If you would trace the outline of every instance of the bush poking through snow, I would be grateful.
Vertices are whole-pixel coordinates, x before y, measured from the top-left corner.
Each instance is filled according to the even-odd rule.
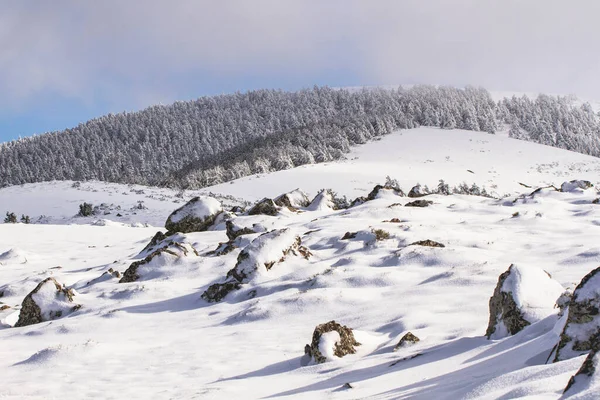
[[[256,204],[248,211],[248,215],[264,215],[275,216],[279,213],[279,209],[272,199],[264,198]]]
[[[511,264],[508,270],[500,275],[493,295],[489,301],[489,308],[490,316],[486,334],[487,339],[497,339],[516,334],[527,326],[556,313],[555,306],[556,300],[565,290],[559,283],[552,279],[548,273],[541,269],[534,267],[525,268]]]
[[[382,229],[375,229],[371,232],[376,235],[375,236],[376,241],[381,241],[385,240],[390,239],[391,236],[390,233]]]
[[[600,267],[587,274],[576,288],[569,303],[567,320],[561,335],[557,348],[556,355],[554,361],[560,361],[576,357],[591,351],[596,352],[600,351]]]
[[[403,336],[395,347],[394,350],[395,351],[399,350],[400,348],[409,346],[415,344],[421,340],[415,335],[411,332],[408,332]]]
[[[17,217],[15,213],[11,212],[6,212],[6,216],[4,220],[4,223],[17,223]]]
[[[36,288],[25,297],[22,304],[18,320],[14,327],[21,327],[59,318],[67,314],[80,308],[80,305],[73,305],[73,298],[74,294],[71,289],[66,289],[53,278],[47,278],[39,283]]]
[[[177,232],[185,233],[206,231],[214,222],[217,217],[222,211],[221,203],[216,199],[209,197],[195,197],[183,206],[174,211],[168,218],[164,226],[170,233]]]
[[[360,343],[356,341],[352,329],[342,325],[332,320],[332,321],[317,326],[313,332],[311,344],[305,346],[305,354],[309,355],[316,363],[322,363],[333,360],[335,356],[340,358],[346,355],[356,353],[356,346],[360,346]]]
[[[85,202],[79,205],[79,211],[77,215],[81,217],[85,217],[94,215],[93,207],[94,206],[90,203]]]

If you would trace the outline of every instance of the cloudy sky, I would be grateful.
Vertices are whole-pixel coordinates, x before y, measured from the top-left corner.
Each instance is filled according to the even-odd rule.
[[[200,96],[261,88],[296,89],[315,85],[346,86],[428,83],[462,86],[468,84],[483,86],[491,90],[560,93],[600,100],[600,2],[596,0],[406,0],[247,0],[243,1],[165,0],[39,1],[20,0],[0,2],[0,141],[70,127],[91,118],[112,112],[137,110],[153,104],[196,98]]]

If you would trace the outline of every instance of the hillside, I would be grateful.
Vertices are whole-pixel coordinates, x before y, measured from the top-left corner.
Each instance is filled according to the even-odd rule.
[[[0,342],[5,344],[0,366],[3,381],[0,396],[14,398],[82,397],[87,398],[141,398],[472,399],[528,397],[558,399],[584,362],[586,351],[554,354],[570,312],[579,298],[558,296],[566,289],[574,289],[600,262],[600,248],[595,237],[600,225],[599,192],[583,182],[560,185],[575,178],[597,182],[600,159],[497,135],[423,128],[396,132],[351,150],[347,160],[252,176],[195,192],[91,182],[74,187],[72,182],[37,183],[0,189],[0,204],[18,213],[45,214],[51,224],[0,224]],[[433,188],[443,178],[450,186],[477,183],[503,198],[435,194],[413,199],[392,188],[372,189],[388,175],[396,179],[405,194],[418,182]],[[505,287],[526,320],[513,335],[508,316],[489,336],[490,297]],[[343,336],[327,331],[315,343],[314,328],[333,320],[352,329],[354,353],[339,357],[334,343]],[[600,387],[596,375],[589,379],[580,373],[564,398],[594,399]],[[109,214],[83,218],[72,217],[81,201],[112,203],[127,215]],[[254,212],[246,202],[279,195],[299,188],[308,192],[309,205],[297,190],[286,197],[288,205]],[[330,188],[350,198],[366,196],[349,209],[334,209],[327,193],[316,194],[320,188]],[[168,216],[195,195],[212,193],[228,209],[235,204],[247,207],[218,215],[217,200],[201,199]],[[594,298],[600,279],[592,278],[578,296]],[[41,322],[31,324],[31,306],[26,297],[41,304]],[[181,232],[150,241],[165,225]],[[49,276],[66,287],[57,289],[52,280],[28,297]],[[408,332],[421,340],[398,345]],[[131,210],[142,199],[147,209]],[[196,231],[200,223],[209,225],[208,231]]]
[[[104,116],[63,132],[55,132],[0,145],[0,186],[56,180],[92,180],[193,189],[206,187],[258,173],[266,173],[311,164],[343,159],[354,145],[362,144],[398,129],[410,129],[422,126],[477,131],[491,133],[509,129],[512,137],[600,157],[600,120],[589,104],[576,102],[569,98],[540,95],[533,99],[526,97],[513,97],[495,101],[486,90],[478,88],[457,89],[448,87],[415,86],[407,89],[373,88],[358,90],[332,89],[325,87],[293,92],[265,90],[203,98],[188,102],[178,102],[168,106],[156,106],[137,112]]]

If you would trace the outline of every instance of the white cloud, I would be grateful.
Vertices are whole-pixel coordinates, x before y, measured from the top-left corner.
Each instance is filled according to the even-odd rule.
[[[600,27],[596,21],[600,11],[600,3],[595,0],[568,2],[556,0],[502,1],[460,0],[398,1],[284,0],[233,1],[124,1],[108,0],[83,2],[55,0],[51,1],[17,1],[0,9],[0,101],[1,106],[26,104],[44,91],[92,102],[100,96],[123,105],[161,99],[168,101],[178,94],[179,76],[211,78],[225,81],[244,75],[267,75],[274,73],[308,85],[327,70],[351,76],[354,84],[414,83],[477,84],[496,89],[571,93],[600,98],[600,52],[596,51]]]

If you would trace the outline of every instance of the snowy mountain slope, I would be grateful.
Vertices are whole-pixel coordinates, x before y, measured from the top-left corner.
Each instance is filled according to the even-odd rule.
[[[307,259],[289,256],[217,303],[208,303],[200,297],[210,285],[222,281],[235,264],[240,248],[220,257],[206,254],[228,239],[222,225],[215,231],[185,234],[183,239],[199,253],[159,266],[161,273],[141,281],[124,283],[104,274],[110,267],[123,273],[157,230],[105,222],[104,226],[64,225],[73,221],[91,223],[93,219],[71,219],[81,201],[108,202],[130,207],[143,198],[149,209],[127,216],[126,222],[160,226],[180,203],[173,203],[175,192],[147,187],[144,194],[122,194],[127,186],[84,183],[79,191],[67,183],[34,184],[0,190],[0,204],[20,214],[44,206],[48,216],[60,224],[0,224],[0,302],[10,307],[0,311],[0,329],[2,385],[0,395],[7,398],[40,398],[72,396],[79,398],[321,398],[432,399],[531,397],[557,399],[585,357],[544,364],[558,338],[555,314],[506,339],[488,341],[484,335],[488,320],[488,303],[500,274],[513,264],[543,268],[565,287],[573,287],[600,262],[600,206],[592,202],[599,196],[594,188],[563,193],[545,189],[533,197],[519,198],[519,194],[533,191],[518,184],[560,183],[575,177],[597,181],[597,159],[499,136],[480,136],[490,141],[481,144],[467,132],[453,131],[454,140],[445,141],[436,130],[422,129],[393,135],[356,149],[350,160],[337,164],[318,165],[241,180],[209,189],[249,199],[274,196],[299,187],[314,195],[318,188],[329,187],[352,197],[366,194],[387,175],[397,178],[406,192],[417,182],[434,186],[441,177],[451,184],[478,182],[500,193],[519,191],[501,200],[461,195],[425,197],[434,203],[424,208],[404,206],[412,200],[383,190],[376,199],[346,210],[283,211],[277,216],[236,216],[237,225],[292,229],[313,255]],[[14,329],[20,302],[40,281],[49,276],[75,290],[75,301],[83,307],[65,318]],[[304,344],[309,343],[315,326],[333,319],[352,328],[359,343],[356,354],[315,366],[304,357]],[[401,337],[409,331],[421,339],[417,344],[392,351]],[[412,244],[426,238],[446,245],[442,249]],[[165,202],[144,197],[164,195]],[[114,213],[101,217],[117,220]],[[390,235],[374,234],[379,228]],[[592,399],[597,386],[587,392]]]

